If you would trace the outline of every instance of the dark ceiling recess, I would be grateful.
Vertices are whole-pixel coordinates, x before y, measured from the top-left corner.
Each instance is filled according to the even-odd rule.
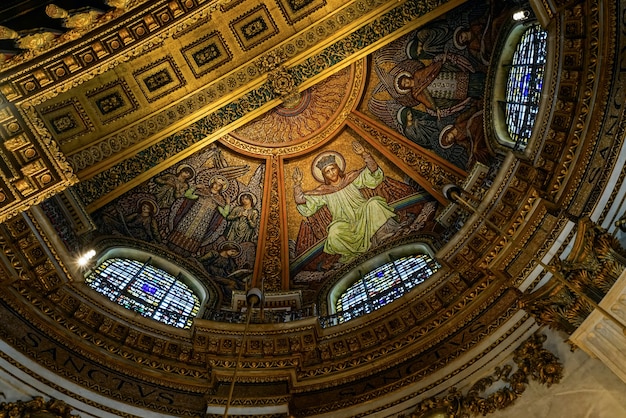
[[[19,32],[30,32],[39,30],[57,32],[65,32],[67,29],[63,27],[63,23],[62,19],[53,19],[48,16],[45,11],[47,5],[54,4],[71,13],[79,9],[92,8],[105,12],[112,8],[106,4],[104,0],[2,0],[0,6],[0,25]],[[13,40],[0,40],[0,49],[9,52],[15,52],[19,51],[15,45]]]

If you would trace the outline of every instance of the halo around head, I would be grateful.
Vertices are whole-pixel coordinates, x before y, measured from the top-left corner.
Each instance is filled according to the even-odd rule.
[[[252,205],[253,207],[256,206],[257,202],[257,198],[252,192],[248,191],[243,191],[245,192],[241,192],[237,198],[237,202],[241,205],[241,202],[242,196],[247,195],[251,197]]]
[[[191,166],[187,164],[180,164],[176,169],[176,174],[180,174],[181,171],[186,170],[190,171],[191,173],[191,178],[195,177],[196,173],[194,168]]]
[[[403,105],[396,113],[396,119],[399,127],[400,126],[404,126],[406,123],[408,116],[410,112],[408,107],[404,106]]]
[[[321,169],[318,165],[320,161],[332,158],[334,158],[334,163],[338,166],[341,171],[344,171],[346,164],[343,155],[337,152],[333,151],[326,151],[319,154],[313,161],[311,165],[311,171],[313,176],[318,182],[322,183],[326,182],[322,174]]]
[[[394,81],[394,87],[397,93],[402,94],[408,94],[411,92],[411,88],[403,88],[400,84],[400,80],[405,78],[412,79],[412,75],[407,71],[402,71],[395,76]]]
[[[405,49],[406,56],[412,59],[418,59],[419,55],[418,51],[420,46],[420,42],[418,39],[414,38],[415,39],[412,39],[407,43]]]
[[[227,178],[222,175],[217,174],[219,175],[212,176],[209,180],[208,184],[209,184],[210,187],[213,183],[219,183],[223,186],[221,192],[223,192],[227,190],[229,186],[229,182]]]
[[[439,144],[442,149],[446,149],[450,148],[453,144],[453,143],[448,144],[444,144],[442,141],[444,137],[450,130],[454,128],[454,126],[452,125],[446,125],[441,131],[439,134]]]
[[[459,37],[461,33],[466,31],[469,30],[465,27],[461,26],[455,29],[453,36],[453,43],[455,47],[459,50],[465,49],[466,45],[460,43],[459,41]]]
[[[242,253],[242,249],[240,245],[237,243],[233,241],[224,241],[219,245],[218,250],[218,251],[222,251],[235,250],[240,254]]]
[[[146,198],[142,198],[144,199],[140,199],[137,203],[137,207],[140,212],[144,204],[146,204],[150,205],[152,211],[152,215],[155,216],[157,215],[159,211],[159,207],[154,199]]]

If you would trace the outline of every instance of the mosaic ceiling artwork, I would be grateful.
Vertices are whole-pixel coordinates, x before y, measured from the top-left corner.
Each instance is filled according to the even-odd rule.
[[[200,269],[204,269],[214,282],[223,289],[222,300],[226,303],[230,303],[232,290],[244,290],[249,287],[255,261],[263,201],[263,190],[265,178],[265,167],[263,163],[235,156],[218,145],[213,145],[144,183],[92,214],[99,236],[121,236],[149,243],[172,253],[171,257],[182,257],[195,262]]]
[[[301,290],[307,303],[316,300],[320,289],[333,283],[348,269],[389,248],[421,239],[438,248],[445,234],[435,220],[441,209],[440,181],[458,178],[478,163],[489,164],[491,155],[484,138],[483,117],[484,76],[490,53],[485,31],[494,11],[486,4],[480,7],[462,7],[408,34],[290,98],[269,111],[192,154],[182,152],[185,142],[146,149],[137,156],[159,155],[177,150],[189,156],[160,171],[151,170],[152,176],[117,197],[107,199],[91,214],[98,228],[91,238],[98,239],[119,235],[146,242],[192,262],[221,290],[221,302],[228,307],[233,289],[240,291],[260,283],[274,290]],[[87,84],[84,106],[82,99],[40,108],[53,129],[71,136],[74,129],[94,129],[78,122],[91,119],[82,115],[96,111],[100,125],[120,118],[136,109],[138,94],[133,94],[127,83],[119,79],[93,89],[93,81]],[[166,94],[164,88],[182,77],[180,71],[172,71],[174,61],[167,57],[132,72],[145,100],[153,101],[143,93]],[[187,61],[197,62],[207,54],[219,55],[217,49],[195,48],[184,49]],[[239,25],[251,31],[264,29],[264,19],[243,16]],[[75,190],[84,197],[87,186],[101,193],[106,186],[95,178]],[[383,144],[389,140],[405,142],[407,151],[388,149]],[[416,154],[430,165],[409,166],[410,154]],[[164,128],[172,113],[149,127],[156,132]],[[337,173],[336,184],[324,173],[331,165]],[[125,176],[134,170],[147,171],[136,163],[126,166]],[[261,253],[257,249],[260,241],[266,244]],[[116,178],[112,172],[105,183]],[[179,115],[188,112],[179,106]]]
[[[548,94],[541,94],[541,116],[525,150],[507,148],[494,131],[494,78],[508,30],[518,1],[448,0],[316,0],[304,1],[100,0],[104,11],[87,26],[29,39],[49,40],[45,47],[2,52],[0,86],[4,107],[0,114],[0,207],[2,211],[0,272],[2,341],[42,373],[54,372],[79,389],[50,383],[72,406],[100,408],[133,417],[155,412],[170,416],[222,416],[232,381],[236,382],[232,405],[250,416],[364,416],[385,411],[412,416],[420,400],[475,378],[476,370],[514,347],[537,328],[531,313],[521,310],[519,300],[548,277],[533,258],[557,258],[570,249],[581,219],[592,212],[607,224],[618,210],[597,207],[597,203],[618,206],[606,189],[624,184],[615,164],[622,160],[623,91],[607,87],[620,78],[614,53],[626,43],[616,21],[625,6],[618,2],[534,2],[546,31],[554,57],[546,63]],[[132,258],[136,269],[164,270],[191,295],[182,326],[173,326],[97,293],[86,278],[101,260]],[[380,308],[355,318],[338,316],[335,300],[361,277],[417,253],[431,260],[433,269],[402,295],[385,299]],[[265,301],[246,326],[246,289],[262,288]],[[464,189],[468,206],[452,203],[443,188],[450,183]],[[77,265],[77,257],[92,247],[98,255],[87,268]],[[13,47],[26,36],[18,31],[2,45]],[[156,293],[156,284],[145,282],[141,291]],[[93,390],[103,399],[86,399]]]

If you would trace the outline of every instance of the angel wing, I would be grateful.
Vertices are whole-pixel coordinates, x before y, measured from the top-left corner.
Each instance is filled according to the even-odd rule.
[[[187,158],[184,162],[190,165],[195,168],[193,169],[199,170],[203,167],[214,167],[215,165],[214,161],[224,159],[221,155],[221,151],[216,143],[212,143],[207,147],[202,150],[202,152],[196,153]]]
[[[385,124],[403,134],[403,127],[397,117],[398,113],[404,106],[393,100],[380,100],[373,97],[369,100],[368,106],[369,110]]]
[[[228,180],[229,184],[228,189],[232,186],[236,179],[246,174],[250,170],[250,166],[246,164],[247,165],[227,166],[219,168],[213,168],[205,169],[197,173],[195,180],[196,184],[201,184],[208,185],[212,179],[216,176],[220,176]]]
[[[261,202],[262,196],[263,186],[265,175],[265,165],[259,165],[253,174],[249,182],[248,181],[247,189],[257,197],[259,202]]]
[[[379,66],[384,67],[388,63],[396,64],[399,62],[408,58],[406,50],[413,37],[405,36],[395,41],[394,41],[385,47],[374,52],[373,57],[374,63],[377,68]]]
[[[442,20],[432,22],[426,27],[417,30],[413,33],[413,37],[422,45],[422,55],[425,56],[433,57],[444,52],[446,44],[452,37],[452,32],[448,26],[446,21],[442,19]],[[417,57],[411,56],[407,53],[407,58],[415,58]]]

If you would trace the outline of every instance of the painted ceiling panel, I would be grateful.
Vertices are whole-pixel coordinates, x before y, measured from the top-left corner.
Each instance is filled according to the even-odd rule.
[[[352,129],[345,128],[331,141],[316,149],[305,157],[285,162],[285,177],[287,221],[289,238],[291,287],[305,291],[314,291],[329,280],[337,279],[337,272],[347,265],[365,261],[383,248],[396,245],[411,235],[414,240],[417,234],[437,236],[434,219],[438,206],[437,201],[399,168],[389,161]],[[342,179],[336,186],[324,172],[334,163]],[[299,183],[305,199],[297,196]]]
[[[482,110],[485,70],[484,63],[454,37],[473,24],[485,26],[492,10],[482,7],[460,7],[423,28],[406,35],[301,92],[292,92],[283,102],[218,139],[209,141],[211,131],[242,118],[252,92],[225,105],[216,113],[198,118],[203,102],[191,102],[200,92],[171,105],[170,110],[157,110],[151,118],[132,127],[123,125],[125,107],[132,103],[129,85],[116,81],[94,89],[100,78],[88,81],[84,98],[70,101],[76,109],[84,101],[83,108],[118,121],[122,130],[112,136],[103,135],[101,145],[124,142],[118,152],[147,136],[160,136],[159,140],[74,188],[90,209],[98,227],[92,238],[101,239],[116,235],[142,240],[195,264],[222,293],[220,299],[225,307],[230,305],[232,292],[260,285],[272,290],[301,291],[306,305],[315,301],[321,288],[328,288],[351,268],[390,248],[423,239],[438,248],[446,234],[435,220],[442,208],[441,180],[461,179],[478,162],[489,164],[491,156],[484,140]],[[134,72],[133,89],[142,102],[150,101],[143,89],[173,82],[170,60],[158,65],[142,67]],[[293,82],[294,75],[280,70],[267,80],[280,86]],[[324,177],[323,171],[333,164],[339,176],[334,180]],[[84,149],[71,155],[75,163],[95,151]],[[422,88],[399,86],[403,77],[422,84]],[[84,165],[96,164],[111,147],[100,147],[95,159]],[[161,136],[171,122],[177,125],[177,131],[168,137]],[[321,71],[327,64],[323,59],[307,71]],[[196,58],[211,51],[199,49],[188,57]],[[410,161],[421,161],[416,170]],[[475,39],[481,46],[482,32]]]
[[[265,179],[265,162],[239,156],[217,144],[213,145],[143,183],[97,211],[92,216],[98,228],[95,239],[116,235],[130,238],[157,246],[170,253],[170,258],[181,257],[196,264],[197,269],[204,269],[217,286],[222,288],[224,304],[230,304],[232,290],[243,290],[248,286],[255,262],[263,204],[263,186]]]
[[[494,40],[488,35],[497,30],[492,23],[498,12],[494,7],[487,4],[473,4],[469,6],[462,6],[434,21],[400,38],[372,54],[367,90],[359,110],[395,130],[423,149],[434,153],[464,170],[469,170],[476,161],[490,165],[489,149],[485,140],[483,114],[487,73]]]

